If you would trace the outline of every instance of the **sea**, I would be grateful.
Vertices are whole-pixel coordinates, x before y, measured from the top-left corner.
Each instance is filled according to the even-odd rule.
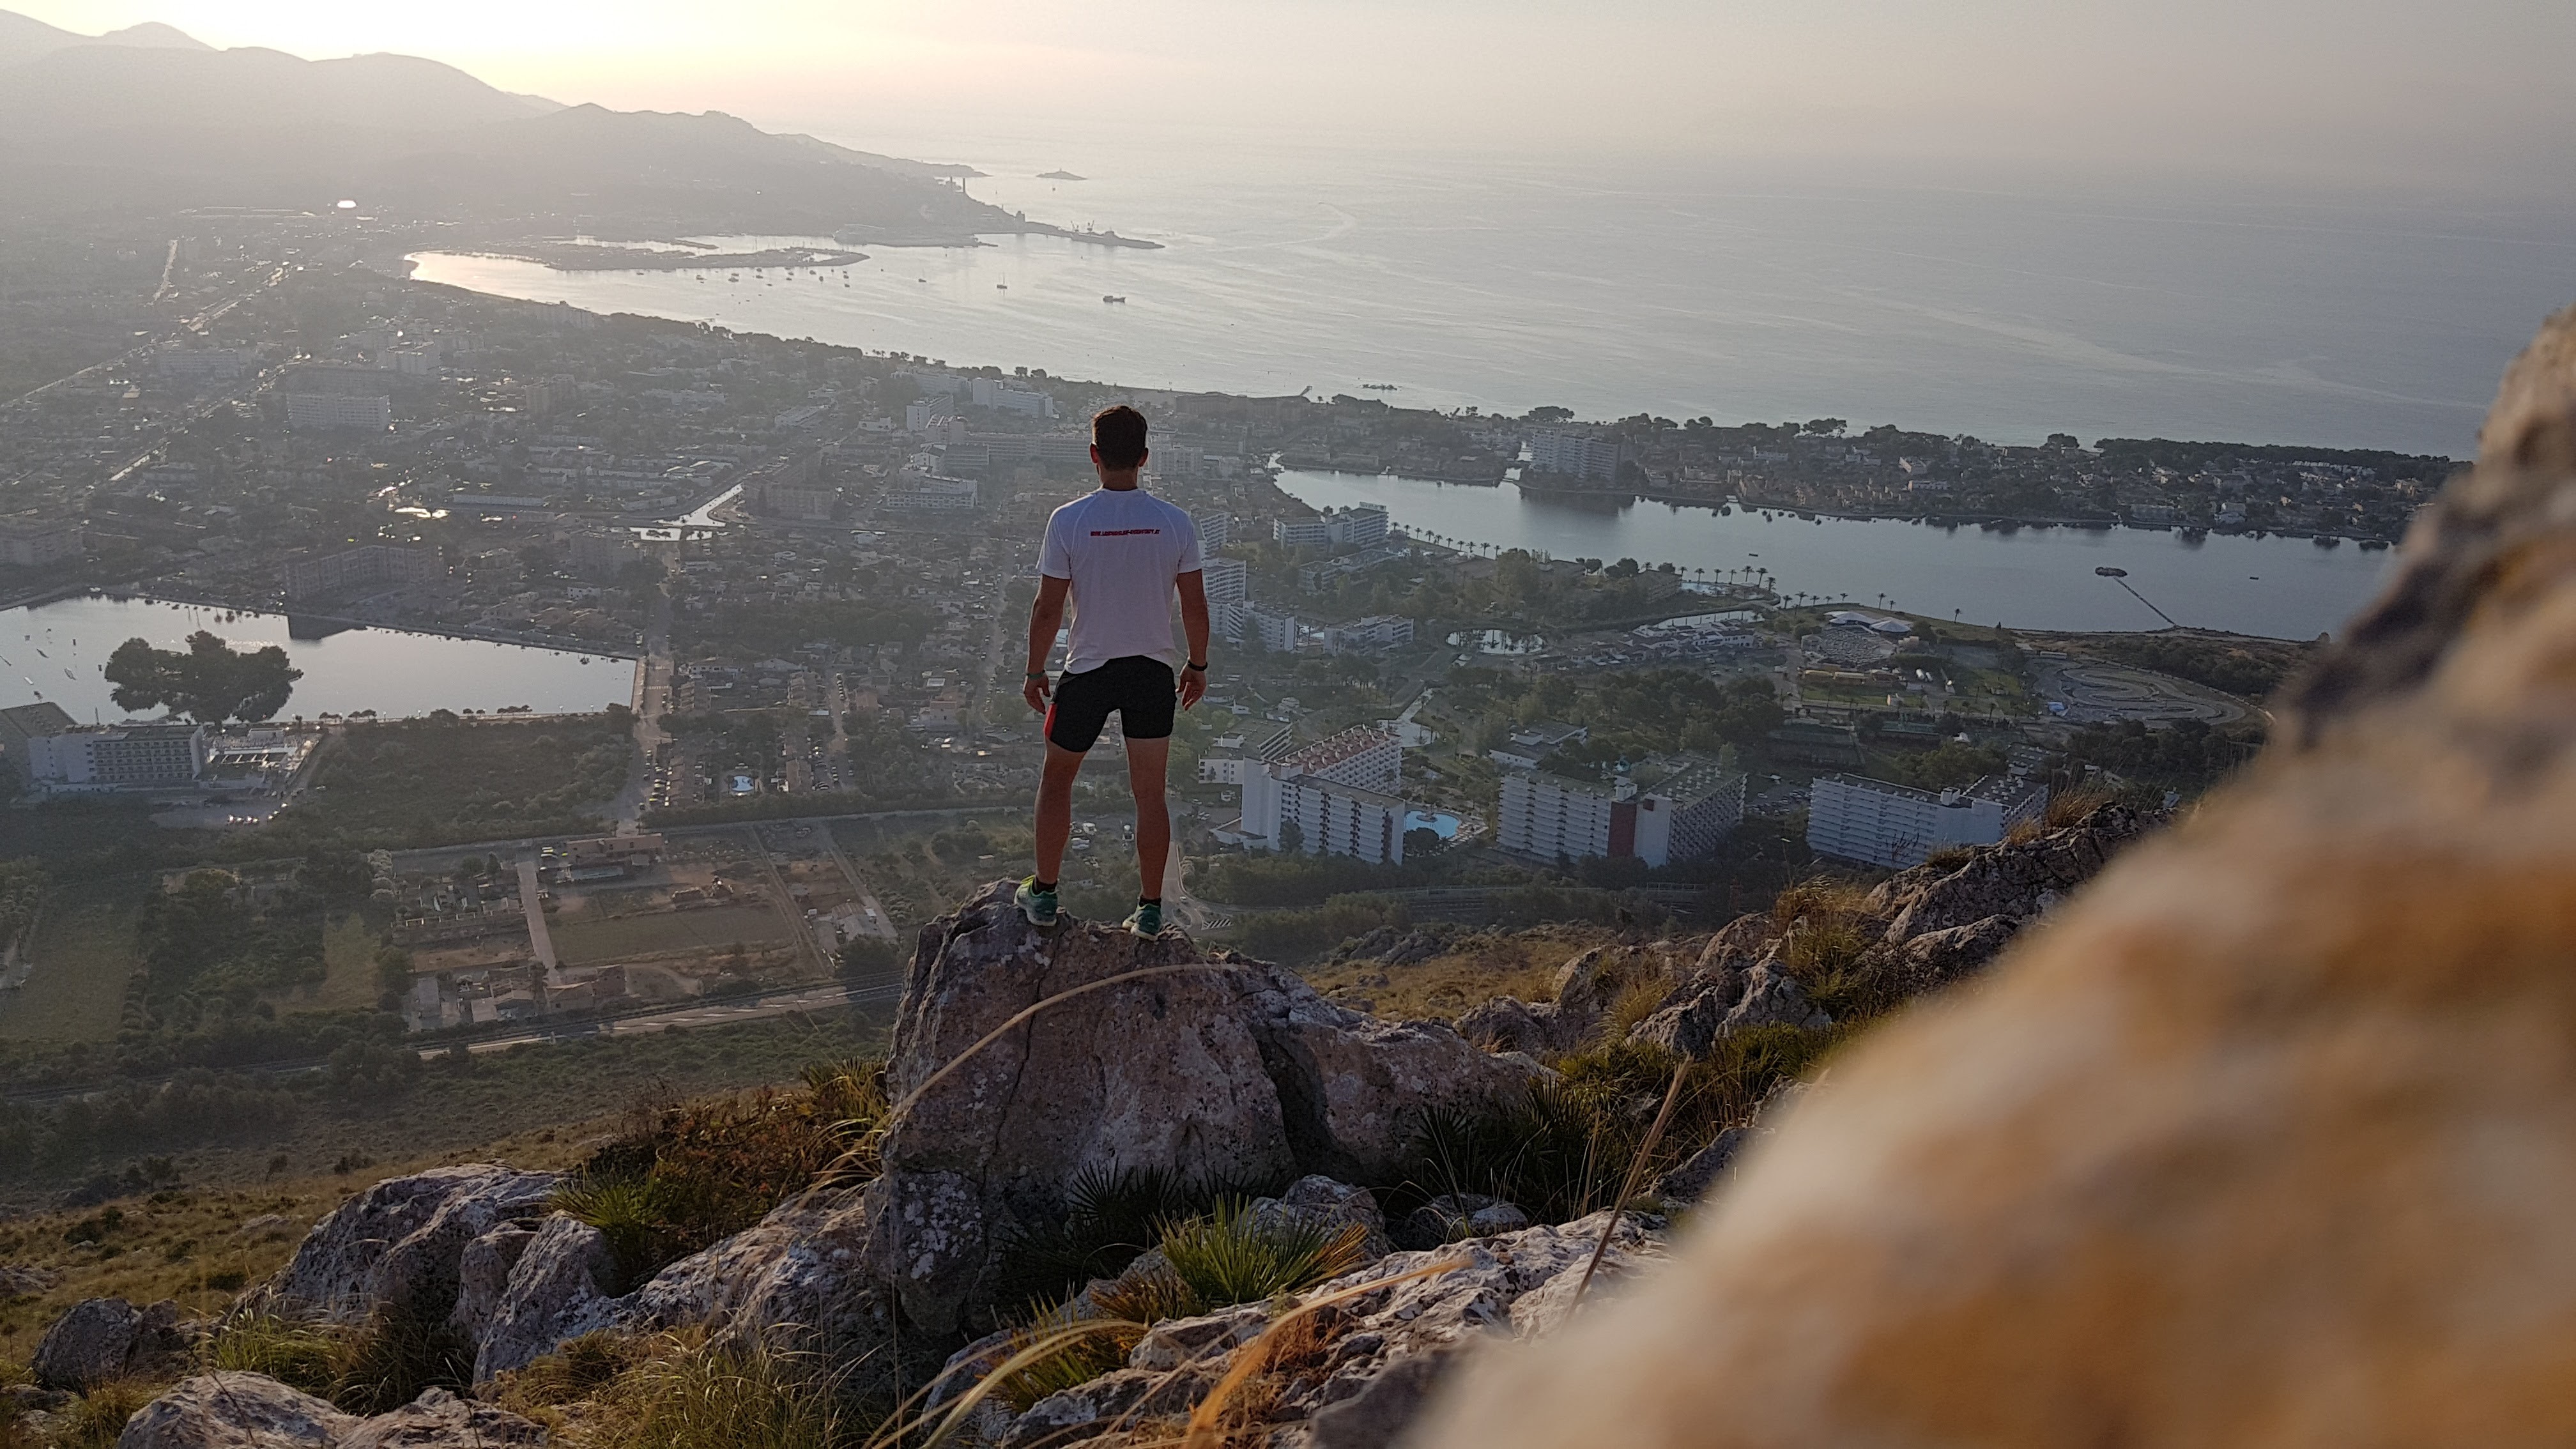
[[[415,258],[421,278],[510,297],[677,318],[965,365],[1000,365],[1141,388],[1381,398],[1403,406],[1509,413],[1555,404],[1585,417],[1847,422],[2033,444],[2054,433],[2391,450],[2466,458],[2501,371],[2546,314],[2576,298],[2576,200],[2512,202],[2160,179],[1903,172],[1727,163],[1415,154],[1251,139],[1229,149],[993,136],[833,138],[979,168],[970,193],[1031,217],[1160,243],[1143,251],[1056,237],[998,236],[975,248],[874,248],[854,267],[748,273],[558,272],[530,262],[431,252]],[[2181,621],[2291,638],[2330,629],[2373,592],[2392,555],[2315,550],[2305,541],[2026,532],[2005,541],[1827,521],[1775,576],[1784,587],[2044,628],[2161,628],[2164,616],[2091,572],[2113,552],[2151,551],[2138,590]],[[1488,544],[1729,570],[1761,550],[1711,512],[1636,505],[1607,519],[1483,489],[1446,504],[1432,486],[1316,477],[1287,486],[1314,502],[1377,491],[1402,523]],[[728,250],[831,241],[828,237],[706,236]]]
[[[2059,432],[2399,450],[2466,457],[2501,370],[2548,313],[2576,298],[2576,199],[2481,205],[2388,193],[2307,192],[2142,180],[1885,175],[1869,180],[1745,164],[1430,156],[1248,141],[1238,148],[1097,146],[996,137],[906,148],[981,168],[970,193],[1031,217],[1159,242],[1151,252],[1049,237],[999,236],[976,248],[873,248],[858,266],[787,274],[567,273],[526,262],[431,253],[418,257],[420,277],[503,295],[697,320],[763,333],[1150,388],[1373,396],[1404,405],[1519,413],[1546,404],[1605,419],[1645,412],[1728,423],[1829,418],[2021,443]],[[733,249],[829,238],[705,237]]]

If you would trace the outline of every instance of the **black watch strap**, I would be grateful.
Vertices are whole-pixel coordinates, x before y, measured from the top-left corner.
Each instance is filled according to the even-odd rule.
[[[1187,662],[1185,666],[1185,671],[1193,671],[1205,673],[1208,667],[1206,664],[1198,662]]]

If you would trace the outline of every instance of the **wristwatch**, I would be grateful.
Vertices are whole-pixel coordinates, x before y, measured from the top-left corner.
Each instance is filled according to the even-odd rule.
[[[1185,664],[1185,671],[1207,672],[1208,667],[1205,663],[1193,661]]]

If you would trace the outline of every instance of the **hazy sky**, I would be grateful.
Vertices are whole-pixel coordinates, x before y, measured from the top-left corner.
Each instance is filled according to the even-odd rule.
[[[873,132],[1074,130],[1255,131],[1436,146],[1679,154],[1980,159],[2539,189],[2576,190],[2575,0],[1496,0],[982,0],[944,5],[898,0],[447,0],[403,6],[324,0],[0,0],[54,24],[89,32],[162,19],[217,45],[265,45],[312,57],[390,49],[448,60],[506,88],[627,108],[718,109],[864,146]]]

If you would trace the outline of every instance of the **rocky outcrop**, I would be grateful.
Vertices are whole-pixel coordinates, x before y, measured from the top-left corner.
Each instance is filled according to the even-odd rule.
[[[1922,865],[1899,873],[1876,887],[1867,899],[1867,913],[1883,922],[1883,940],[1894,946],[1921,936],[2001,918],[2017,922],[2035,918],[2099,872],[2120,848],[2158,824],[2162,819],[2115,804],[2099,807],[2082,821],[2020,842],[1976,849],[1958,865]]]
[[[1683,952],[1669,941],[1642,946],[1615,945],[1590,948],[1569,959],[1554,975],[1551,1001],[1529,1003],[1504,995],[1470,1010],[1455,1021],[1456,1030],[1469,1041],[1490,1051],[1537,1055],[1572,1051],[1591,1038],[1611,1011],[1632,990],[1669,988],[1685,977],[1691,968],[1683,963]]]
[[[2477,474],[2451,485],[2412,529],[2385,591],[2285,698],[2269,753],[2177,827],[2133,847],[2012,946],[1979,984],[1855,1041],[1707,1211],[1676,1268],[1538,1352],[1499,1355],[1447,1392],[1422,1449],[1717,1449],[1761,1445],[1935,1446],[2553,1444],[2576,1438],[2576,1397],[2564,1368],[2576,1339],[2576,1222],[2559,1208],[2576,1177],[2576,502],[2576,312],[2567,313],[2517,362],[2485,431]]]
[[[455,1310],[461,1284],[460,1269],[468,1245],[508,1221],[537,1219],[559,1180],[556,1174],[518,1171],[498,1164],[469,1164],[382,1181],[342,1206],[312,1228],[292,1259],[266,1287],[264,1297],[271,1311],[343,1322],[363,1320],[382,1308],[406,1312],[433,1323],[447,1320]]]
[[[1649,1223],[1629,1215],[1613,1226],[1605,1213],[1571,1223],[1535,1227],[1422,1252],[1398,1253],[1304,1295],[1316,1300],[1383,1283],[1317,1312],[1314,1332],[1294,1363],[1273,1368],[1262,1390],[1265,1416],[1287,1444],[1382,1449],[1408,1426],[1434,1386],[1467,1351],[1493,1340],[1550,1333],[1569,1315],[1577,1282],[1605,1226],[1613,1238],[1591,1292],[1604,1298],[1663,1254]],[[1126,1441],[1103,1436],[1144,1419],[1187,1415],[1231,1367],[1234,1354],[1269,1352],[1259,1340],[1273,1317],[1264,1305],[1244,1305],[1207,1316],[1159,1323],[1130,1354],[1126,1367],[1037,1403],[993,1436],[1001,1445],[1105,1446]],[[1396,1282],[1425,1267],[1437,1272]]]
[[[531,1449],[546,1442],[546,1432],[537,1423],[484,1402],[461,1399],[446,1390],[432,1387],[406,1407],[362,1421],[339,1440],[333,1449]]]
[[[131,1417],[117,1440],[117,1449],[334,1449],[364,1421],[263,1375],[237,1372],[213,1372],[182,1380]]]
[[[613,1255],[599,1229],[558,1214],[520,1245],[503,1289],[473,1341],[478,1345],[473,1379],[479,1384],[534,1361],[572,1338],[610,1326],[619,1318],[619,1308],[609,1295],[617,1273]]]
[[[1027,926],[999,883],[922,933],[897,1022],[888,1088],[898,1096],[922,1093],[883,1135],[883,1176],[868,1190],[864,1237],[870,1271],[894,1288],[910,1318],[946,1332],[988,1291],[997,1248],[1017,1229],[1061,1219],[1069,1187],[1082,1173],[1148,1167],[1204,1181],[1243,1181],[1321,1173],[1342,1179],[1382,1172],[1399,1160],[1411,1113],[1483,1102],[1530,1080],[1534,1067],[1479,1052],[1445,1024],[1383,1022],[1329,1003],[1293,973],[1223,954],[1211,959],[1177,932],[1150,941],[1076,921],[1043,931]],[[922,1090],[979,1040],[1048,996],[1111,981],[1047,1008]]]
[[[532,1449],[546,1440],[540,1425],[488,1404],[464,1400],[434,1387],[405,1407],[369,1419],[353,1416],[260,1374],[216,1372],[185,1379],[135,1414],[124,1427],[116,1449]]]
[[[1321,1175],[1310,1175],[1296,1181],[1275,1198],[1256,1198],[1248,1209],[1251,1219],[1258,1225],[1311,1227],[1337,1232],[1356,1227],[1364,1233],[1362,1251],[1371,1261],[1393,1251],[1384,1216],[1374,1194],[1365,1188],[1339,1182]]]
[[[51,1324],[39,1340],[29,1364],[36,1384],[43,1389],[81,1391],[112,1380],[153,1371],[178,1360],[187,1351],[188,1337],[181,1327],[176,1303],[167,1299],[141,1309],[121,1298],[93,1298],[74,1305]]]

